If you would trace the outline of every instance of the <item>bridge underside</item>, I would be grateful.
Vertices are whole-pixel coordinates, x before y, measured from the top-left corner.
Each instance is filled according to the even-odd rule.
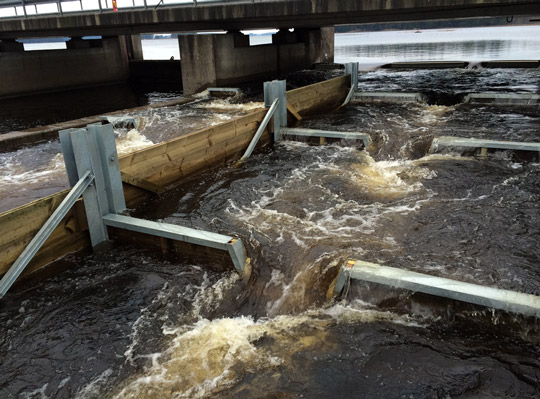
[[[180,36],[181,72],[185,95],[207,87],[231,85],[250,80],[271,78],[282,72],[306,68],[317,62],[332,62],[334,53],[333,25],[344,24],[502,16],[533,15],[540,14],[540,0],[320,0],[270,0],[257,2],[245,1],[192,6],[179,6],[146,10],[142,9],[114,12],[8,19],[4,18],[0,24],[0,73],[5,84],[0,86],[0,98],[35,92],[127,80],[129,76],[129,61],[143,59],[139,33],[175,32],[221,30],[229,31],[224,35],[192,35]],[[24,52],[21,45],[13,39],[28,37],[48,37],[67,36],[72,37],[67,50]],[[280,28],[281,32],[274,36],[272,45],[249,46],[248,38],[237,32],[241,29]],[[103,36],[101,41],[82,41],[81,36]],[[296,28],[293,34],[287,28]]]
[[[375,0],[366,1],[346,0],[299,0],[248,2],[191,6],[179,6],[146,10],[142,9],[115,12],[9,19],[3,19],[0,25],[0,38],[13,38],[47,36],[122,35],[150,32],[168,32],[251,29],[262,28],[316,28],[333,25],[384,22],[396,22],[420,20],[468,18],[503,16],[533,15],[540,14],[540,2],[533,0]]]

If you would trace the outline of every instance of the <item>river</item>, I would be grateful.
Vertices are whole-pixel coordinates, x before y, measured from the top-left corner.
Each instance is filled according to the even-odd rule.
[[[2,373],[0,377],[0,398],[518,398],[540,397],[539,321],[380,286],[353,282],[344,297],[328,301],[326,294],[337,269],[348,259],[358,259],[475,283],[540,295],[540,214],[540,165],[536,159],[523,160],[503,151],[483,160],[453,152],[428,154],[431,138],[442,135],[540,142],[540,110],[536,107],[496,107],[459,104],[464,93],[482,91],[540,93],[538,70],[510,69],[392,71],[376,68],[359,76],[360,91],[420,91],[428,96],[428,103],[392,105],[351,104],[335,112],[304,119],[303,127],[370,133],[374,144],[367,152],[348,142],[316,146],[288,140],[256,154],[241,168],[221,167],[196,174],[172,190],[133,209],[133,215],[242,237],[255,272],[247,285],[233,272],[219,273],[201,264],[159,258],[144,250],[112,243],[98,252],[69,256],[57,265],[59,272],[43,281],[34,281],[9,293],[0,303]],[[256,101],[246,105],[206,102],[143,115],[148,122],[140,132],[132,132],[134,143],[168,139],[167,132],[185,121],[187,131],[206,122],[225,120],[259,105]],[[336,58],[361,61],[369,67],[389,61],[386,56],[364,60],[379,36],[380,47],[389,46],[388,32],[336,36]],[[466,47],[461,30],[451,46],[446,46],[443,59],[482,59],[485,55],[474,51],[466,57],[455,48]],[[503,58],[516,58],[523,47],[538,49],[537,35],[509,48],[487,45]],[[408,32],[393,37],[409,37],[395,61],[409,59],[411,46],[432,51],[419,37],[420,33]],[[3,157],[2,183],[18,177]],[[11,164],[19,162],[23,153],[8,153]],[[28,151],[27,158],[39,159],[38,152]],[[372,44],[358,45],[368,34]],[[35,177],[42,185],[49,177]]]

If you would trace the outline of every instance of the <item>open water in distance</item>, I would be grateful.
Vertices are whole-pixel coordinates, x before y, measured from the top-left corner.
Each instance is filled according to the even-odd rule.
[[[335,34],[335,61],[339,63],[352,62],[358,62],[365,66],[376,66],[392,62],[409,61],[448,61],[463,60],[473,62],[495,60],[528,60],[537,58],[540,51],[540,26],[518,26],[423,30],[368,32],[340,34]],[[179,59],[178,39],[160,39],[158,40],[142,40],[144,59]],[[269,35],[264,36],[251,36],[251,44],[268,43]]]
[[[433,104],[375,105],[352,104],[330,114],[308,118],[301,123],[303,127],[369,132],[375,144],[365,152],[349,141],[319,147],[288,141],[253,156],[243,168],[217,168],[194,176],[166,194],[139,207],[133,215],[242,237],[255,270],[247,286],[232,272],[217,272],[201,264],[162,259],[140,249],[114,245],[92,254],[68,257],[61,265],[67,270],[43,281],[20,286],[0,301],[0,357],[2,365],[0,392],[2,398],[415,398],[536,398],[540,396],[540,344],[538,322],[382,287],[353,283],[344,299],[328,303],[325,294],[338,267],[354,258],[492,286],[540,295],[540,257],[539,238],[540,163],[500,153],[484,161],[454,153],[427,154],[432,137],[442,135],[540,141],[540,114],[537,108],[509,108],[439,104],[468,91],[539,92],[538,71],[518,70],[375,71],[360,75],[360,90],[422,91],[431,97]],[[159,135],[178,125],[185,110],[174,109],[148,117],[155,129],[137,131],[138,140],[159,140]],[[201,119],[223,114],[211,106]]]

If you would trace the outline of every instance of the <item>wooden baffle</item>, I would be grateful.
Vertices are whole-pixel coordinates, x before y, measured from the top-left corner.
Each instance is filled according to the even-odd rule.
[[[288,108],[294,110],[293,114],[297,118],[315,114],[321,111],[339,107],[344,101],[349,91],[351,84],[351,76],[347,75],[292,90],[286,92]]]
[[[162,187],[174,182],[189,174],[226,160],[245,149],[267,111],[262,109],[229,122],[204,129],[183,136],[124,156],[119,159],[120,168],[123,172]],[[0,215],[0,276],[5,273],[67,194],[69,190],[60,192],[6,212]],[[81,200],[79,200],[41,248],[25,270],[24,275],[70,253],[90,247],[85,211]],[[148,191],[124,182],[124,194],[128,207],[132,207],[152,194]],[[269,125],[261,138],[262,143],[270,142]]]
[[[231,121],[197,131],[147,148],[124,156],[119,159],[119,164],[124,180],[123,188],[126,205],[131,208],[149,196],[193,173],[240,156],[249,144],[267,112],[267,109],[260,109]],[[6,272],[66,196],[70,190],[65,190],[0,214],[0,276]],[[80,198],[56,228],[26,268],[23,275],[36,270],[68,254],[91,247],[85,210]],[[297,114],[302,116],[338,107],[347,95],[350,84],[350,76],[344,76],[287,92],[287,98]],[[206,258],[213,264],[221,262],[223,253],[208,255],[201,252],[198,245],[173,243],[169,240],[141,238],[161,251],[177,253],[192,250]],[[260,138],[259,145],[267,144],[272,140],[273,124],[270,123]],[[113,236],[122,236],[114,227],[108,227]],[[133,238],[136,234],[131,232],[123,235]]]

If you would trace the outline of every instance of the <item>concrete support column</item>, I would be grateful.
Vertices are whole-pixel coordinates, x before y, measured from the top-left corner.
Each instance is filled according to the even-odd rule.
[[[130,60],[144,60],[143,54],[141,36],[138,34],[134,35],[126,35],[125,38],[128,55]]]
[[[273,43],[278,46],[278,69],[280,73],[284,73],[300,69],[309,68],[312,64],[320,62],[333,62],[334,58],[334,27],[325,27],[318,29],[297,29],[292,32],[287,30],[278,32],[273,38]]]
[[[275,35],[271,45],[249,46],[249,37],[237,32],[232,32],[222,35],[180,35],[179,40],[184,94],[188,95],[212,86],[227,86],[254,80],[273,78],[281,73],[308,68],[315,62],[333,62],[334,50],[334,31],[332,27],[312,30],[283,31]]]
[[[214,53],[215,49],[215,35],[179,35],[178,38],[180,48],[182,81],[184,95],[189,95],[211,86],[217,85],[216,62]]]
[[[323,27],[317,30],[310,31],[309,44],[310,48],[309,49],[310,58],[313,63],[323,62],[324,63],[334,63],[334,26],[329,27]]]
[[[271,77],[276,73],[276,52],[274,46],[249,46],[249,37],[237,32],[233,32],[222,35],[179,35],[181,58],[182,80],[185,95],[189,95],[212,86],[227,86],[249,81]]]

